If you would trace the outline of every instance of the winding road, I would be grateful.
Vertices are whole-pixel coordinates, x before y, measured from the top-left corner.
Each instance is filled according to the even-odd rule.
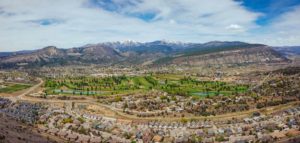
[[[37,79],[39,82],[39,83],[31,87],[27,90],[21,94],[17,96],[16,95],[17,100],[22,100],[25,98],[23,97],[32,92],[41,86],[44,82],[41,78],[37,78]]]

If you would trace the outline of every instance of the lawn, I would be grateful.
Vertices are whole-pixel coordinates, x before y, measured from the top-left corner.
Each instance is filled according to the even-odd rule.
[[[22,84],[10,84],[12,85],[8,85],[8,86],[4,88],[0,88],[0,93],[11,93],[21,90],[25,89],[30,87],[30,85]]]
[[[91,77],[71,78],[65,79],[47,79],[45,85],[47,91],[51,93],[62,94],[85,95],[102,95],[123,94],[147,91],[154,89],[164,91],[173,94],[191,96],[202,96],[204,97],[209,96],[222,95],[226,96],[245,92],[249,89],[247,85],[237,85],[224,82],[214,81],[199,81],[192,77],[186,77],[182,75],[160,74],[154,74],[156,75],[138,76],[130,77],[126,76],[114,77],[99,78]]]

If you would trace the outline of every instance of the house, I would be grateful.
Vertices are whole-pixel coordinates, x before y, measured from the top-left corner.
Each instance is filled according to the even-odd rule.
[[[80,126],[81,124],[82,123],[78,120],[76,118],[73,122],[75,125]]]
[[[177,143],[181,143],[189,141],[188,140],[188,138],[182,137],[178,137],[174,139],[176,140],[173,142]]]
[[[71,142],[75,142],[78,138],[78,135],[73,133],[69,133],[71,134],[68,134],[66,138]]]
[[[75,142],[80,143],[88,143],[90,140],[90,136],[80,134],[78,137],[77,141]]]
[[[233,134],[233,130],[230,128],[226,128],[225,130],[225,134],[228,136],[232,135]]]
[[[247,136],[230,136],[229,138],[229,142],[254,142],[255,140],[255,136],[254,135],[251,135]]]
[[[143,133],[140,131],[138,131],[137,133],[136,131],[135,138],[140,139],[143,137]]]
[[[237,135],[238,134],[242,134],[243,132],[243,128],[241,127],[237,127],[236,130]],[[246,125],[245,130],[248,129]]]
[[[60,130],[57,134],[59,137],[64,138],[69,134],[65,131]]]
[[[73,123],[67,123],[64,125],[64,129],[70,129],[72,127],[76,127],[77,125]]]
[[[103,124],[99,124],[94,127],[99,130],[104,130],[106,127],[107,126]]]
[[[214,136],[215,132],[214,129],[211,128],[207,130],[207,135],[210,137]]]
[[[296,136],[300,134],[300,131],[295,129],[291,129],[287,131],[286,135],[289,136]]]
[[[204,136],[204,131],[201,129],[199,129],[195,131],[196,135],[199,136]]]
[[[286,137],[286,136],[284,132],[281,132],[277,130],[275,131],[274,132],[270,134],[272,138],[277,140],[278,139],[282,139]]]
[[[204,138],[202,142],[205,143],[214,143],[214,139],[212,138]]]
[[[90,124],[86,122],[86,123],[81,124],[81,125],[84,129],[88,129],[91,128]]]
[[[219,129],[218,130],[219,135],[220,134],[224,134],[224,130],[221,128]]]
[[[111,142],[114,142],[119,143],[120,142],[125,143],[129,142],[130,143],[130,141],[123,138],[117,137],[119,136],[112,135],[111,138]]]
[[[111,137],[112,135],[112,134],[105,132],[100,131],[101,136],[105,139],[107,139]]]
[[[147,130],[143,132],[142,140],[145,142],[150,142],[153,136],[151,131]]]
[[[39,119],[40,122],[46,122],[48,117],[47,115],[42,115]]]
[[[158,135],[155,135],[152,139],[152,141],[156,143],[157,142],[161,142],[163,139],[163,137]]]
[[[115,118],[107,117],[103,117],[102,119],[107,121],[116,122],[117,119]]]
[[[44,126],[39,126],[38,129],[40,132],[47,132],[48,128],[47,128]]]
[[[91,137],[90,142],[91,143],[101,143],[102,141],[101,137]]]
[[[269,135],[260,135],[262,136],[258,136],[259,143],[260,142],[273,142],[273,140],[271,136]]]
[[[48,132],[49,134],[54,135],[56,136],[59,130],[60,129],[54,128],[53,129],[49,129]]]
[[[252,119],[249,118],[245,118],[244,121],[246,123],[252,123]]]
[[[260,121],[261,121],[262,118],[260,116],[257,116],[253,117],[253,120],[257,122]]]

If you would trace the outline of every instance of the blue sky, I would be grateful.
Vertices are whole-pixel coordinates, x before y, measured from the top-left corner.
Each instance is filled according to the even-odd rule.
[[[251,11],[263,13],[263,16],[259,17],[256,21],[257,24],[262,25],[267,25],[271,23],[273,19],[275,19],[280,15],[293,10],[294,8],[300,4],[300,0],[235,0],[238,2],[242,2],[242,6],[246,7],[247,9]]]
[[[172,41],[195,42],[201,43],[214,40],[227,41],[242,41],[254,43],[261,43],[274,46],[291,45],[300,45],[300,0],[191,0],[75,0],[58,0],[54,1],[50,0],[0,0],[0,51],[12,51],[34,49],[38,49],[50,45],[56,46],[60,48],[67,48],[79,46],[91,43],[132,40],[143,42],[163,39]]]

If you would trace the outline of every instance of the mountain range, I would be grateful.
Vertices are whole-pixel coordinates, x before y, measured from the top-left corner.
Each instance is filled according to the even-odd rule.
[[[285,46],[281,47],[273,47],[273,49],[281,53],[285,56],[296,56],[300,55],[300,46]]]
[[[127,41],[125,42],[108,42],[96,44],[88,44],[83,46],[66,49],[60,49],[54,46],[50,46],[37,50],[13,52],[0,52],[0,68],[13,68],[21,66],[29,67],[42,66],[71,65],[97,64],[102,65],[137,65],[160,66],[173,64],[174,65],[205,66],[219,64],[250,64],[261,63],[284,62],[290,61],[285,56],[287,51],[288,51],[292,48],[281,49],[283,48],[275,48],[261,44],[253,44],[236,41],[213,41],[205,43],[190,43],[161,41],[156,41],[143,43],[139,42]]]

